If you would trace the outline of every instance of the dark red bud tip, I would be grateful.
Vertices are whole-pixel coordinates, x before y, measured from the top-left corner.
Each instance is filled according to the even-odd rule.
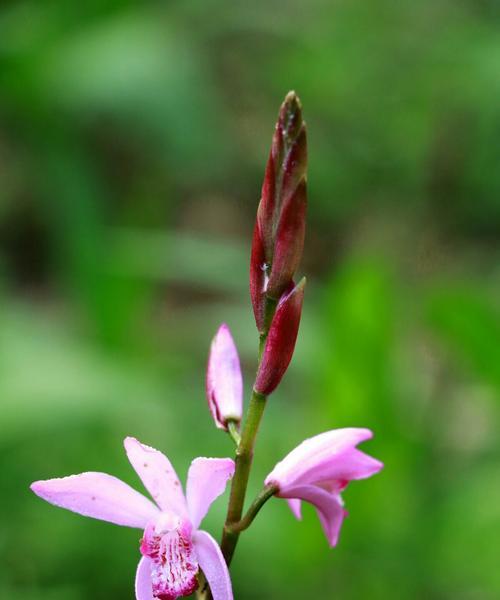
[[[271,325],[258,371],[254,388],[256,392],[265,395],[269,395],[276,389],[287,369],[293,355],[301,318],[304,290],[307,279],[303,278],[289,293],[283,296],[279,303]]]
[[[300,100],[294,91],[290,91],[286,96],[280,108],[277,126],[284,138],[285,145],[292,143],[298,134],[302,123],[302,106]]]

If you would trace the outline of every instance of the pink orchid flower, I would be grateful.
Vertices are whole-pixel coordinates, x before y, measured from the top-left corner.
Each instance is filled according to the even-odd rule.
[[[217,427],[221,429],[228,430],[228,421],[241,422],[243,406],[243,384],[239,356],[229,328],[226,324],[221,324],[211,344],[207,369],[206,382],[206,391],[210,411]]]
[[[193,460],[189,469],[185,497],[176,472],[165,455],[131,437],[126,437],[124,444],[130,462],[154,500],[154,503],[119,479],[105,473],[89,472],[62,478],[38,481],[30,485],[33,492],[50,503],[83,515],[120,525],[143,529],[144,533],[140,547],[142,556],[137,569],[135,588],[137,600],[171,600],[191,594],[198,587],[197,574],[201,568],[210,586],[214,600],[233,600],[229,571],[217,543],[207,532],[197,529],[213,501],[224,492],[228,480],[234,475],[234,460],[202,457]]]
[[[265,485],[275,485],[278,489],[276,496],[287,499],[290,507],[297,519],[301,519],[301,500],[307,501],[315,506],[329,544],[333,548],[337,543],[342,522],[346,515],[340,493],[351,480],[368,478],[382,469],[382,463],[357,449],[355,445],[374,436],[370,430],[358,428],[345,428],[326,432],[305,440],[277,464],[265,480]]]

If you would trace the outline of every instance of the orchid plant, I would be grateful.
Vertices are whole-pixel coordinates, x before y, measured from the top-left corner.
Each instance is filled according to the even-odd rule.
[[[294,515],[301,519],[301,500],[315,506],[330,547],[336,545],[345,514],[341,494],[350,481],[369,477],[382,469],[382,463],[357,449],[358,444],[373,437],[371,431],[361,428],[349,428],[327,431],[302,442],[273,468],[263,483],[263,487],[244,514],[244,507],[257,434],[269,396],[278,386],[293,356],[302,312],[305,278],[295,285],[294,278],[301,259],[305,233],[307,148],[306,133],[300,101],[294,92],[289,92],[281,107],[273,138],[254,230],[250,266],[250,292],[259,338],[258,367],[245,420],[242,427],[243,403],[243,383],[238,353],[228,325],[221,325],[211,344],[206,379],[206,390],[209,408],[216,426],[230,435],[236,447],[235,458],[195,458],[189,467],[185,495],[175,470],[165,455],[131,437],[126,438],[124,444],[129,461],[151,496],[152,501],[112,475],[92,472],[35,482],[30,486],[35,494],[52,504],[89,517],[144,530],[139,549],[141,556],[136,573],[135,590],[137,600],[172,600],[195,593],[199,599],[231,600],[233,596],[229,568],[241,533],[249,527],[260,510],[271,497],[286,499]],[[227,514],[220,544],[208,533],[199,528],[213,501],[223,493],[229,480],[231,485]]]

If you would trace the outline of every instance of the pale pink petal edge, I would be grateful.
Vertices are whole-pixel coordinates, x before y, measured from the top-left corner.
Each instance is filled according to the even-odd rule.
[[[143,444],[135,438],[130,436],[124,439],[124,445],[129,461],[144,485],[160,509],[173,512],[183,517],[187,516],[186,504],[181,484],[176,472],[168,458],[161,452],[150,446]]]
[[[373,437],[372,431],[365,428],[342,428],[328,431],[304,440],[280,461],[275,466],[265,479],[265,484],[276,483],[282,487],[302,483],[308,482],[308,472],[312,471],[318,464],[331,461],[349,449],[353,448],[358,444]]]
[[[342,505],[340,498],[337,494],[333,494],[315,486],[309,485],[297,486],[278,493],[280,497],[285,498],[300,499],[308,502],[314,505],[317,510],[323,528],[328,541],[331,547],[336,546],[343,520],[347,514]]]
[[[243,383],[239,355],[229,327],[226,323],[222,323],[213,339],[210,347],[206,378],[206,392],[209,408],[216,425],[219,429],[227,430],[227,421],[231,419],[237,422],[241,421],[243,408]]]
[[[213,600],[233,600],[233,595],[231,581],[227,565],[217,542],[205,531],[197,530],[193,536],[193,543],[195,547],[199,564],[210,586],[213,598]]]
[[[229,458],[212,458],[198,457],[192,461],[188,473],[186,489],[186,496],[189,516],[194,528],[197,529],[199,525],[207,513],[212,503],[225,491],[227,483],[233,476],[235,468],[235,464],[233,460]]]
[[[77,475],[34,482],[30,487],[35,494],[53,505],[60,507],[85,516],[121,525],[143,529],[149,521],[158,515],[158,509],[151,501],[119,479],[108,474],[96,472],[88,472]]]
[[[135,588],[136,600],[154,600],[152,589],[151,572],[151,560],[147,557],[142,557],[138,564],[135,581]]]

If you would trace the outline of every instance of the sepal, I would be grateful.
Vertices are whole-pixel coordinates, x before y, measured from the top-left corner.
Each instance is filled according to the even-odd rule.
[[[292,290],[283,296],[278,305],[269,330],[254,387],[255,391],[266,396],[273,392],[280,382],[287,369],[293,355],[301,317],[304,291],[306,280],[304,277]]]

